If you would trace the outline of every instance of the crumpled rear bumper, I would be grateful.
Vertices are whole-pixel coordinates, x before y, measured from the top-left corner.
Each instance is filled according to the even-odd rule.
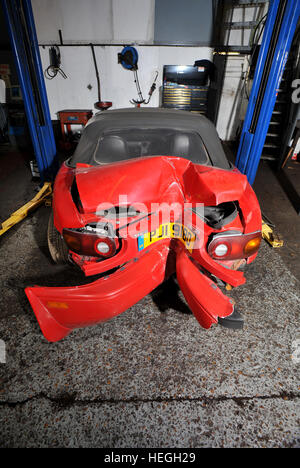
[[[181,249],[177,254],[176,265],[176,273],[178,282],[180,287],[191,310],[202,327],[206,329],[210,328],[212,324],[217,323],[219,318],[224,318],[230,316],[234,311],[234,305],[233,300],[223,294],[221,290],[217,287],[216,283],[203,274],[191,260],[185,250]]]
[[[74,287],[28,287],[25,291],[33,309],[45,338],[49,341],[54,342],[61,340],[74,329],[93,325],[110,319],[122,313],[140,300],[163,282],[167,276],[166,272],[170,250],[168,246],[163,244],[145,252],[142,256],[131,261],[111,275],[97,280],[87,285]],[[233,313],[234,307],[232,301],[222,293],[215,283],[200,271],[190,259],[185,249],[179,248],[176,253],[176,270],[178,282],[193,313],[202,327],[209,328],[213,323],[218,323],[218,319],[228,317]]]
[[[74,329],[93,325],[107,320],[119,315],[144,297],[165,280],[165,267],[169,249],[165,245],[158,249],[154,249],[137,260],[133,260],[110,276],[102,278],[88,285],[73,287],[27,287],[25,291],[33,309],[45,338],[49,341],[56,342],[68,335]]]

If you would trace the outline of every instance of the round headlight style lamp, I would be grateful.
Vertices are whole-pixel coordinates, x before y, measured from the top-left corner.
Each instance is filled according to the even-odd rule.
[[[221,244],[217,245],[214,251],[215,256],[220,257],[222,257],[226,255],[228,251],[228,246],[225,244]]]
[[[97,251],[101,254],[107,254],[110,250],[110,246],[105,242],[98,242],[96,245],[96,247]]]

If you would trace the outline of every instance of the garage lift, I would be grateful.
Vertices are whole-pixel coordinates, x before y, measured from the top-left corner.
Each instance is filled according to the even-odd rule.
[[[263,38],[258,59],[251,93],[242,132],[236,161],[236,165],[241,172],[247,175],[249,182],[253,184],[266,140],[275,105],[280,89],[281,82],[300,15],[300,0],[271,0]],[[263,221],[262,232],[264,239],[274,247],[279,247],[283,246],[283,241],[274,234],[273,229]]]
[[[242,132],[236,161],[236,165],[241,172],[247,175],[249,182],[253,184],[261,157],[279,89],[293,39],[300,16],[300,0],[270,0],[269,10],[262,42],[256,68],[252,89]]]
[[[31,3],[31,0],[1,0],[16,65],[19,82],[21,87],[25,110],[36,159],[42,181],[51,180],[57,168],[56,153],[56,147],[53,132],[49,108],[41,63]]]
[[[51,190],[50,183],[53,179],[58,168],[55,142],[47,97],[40,57],[32,9],[31,0],[1,0],[3,10],[13,52],[24,104],[29,129],[41,180],[44,185],[39,193],[28,203],[18,210],[6,221],[0,227],[0,236],[15,224],[23,219],[29,212],[40,204],[50,194]]]

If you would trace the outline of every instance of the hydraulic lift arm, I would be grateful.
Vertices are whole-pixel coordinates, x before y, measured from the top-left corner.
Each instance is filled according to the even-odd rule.
[[[270,5],[263,38],[246,115],[241,137],[240,144],[236,161],[236,165],[241,172],[247,175],[249,182],[253,185],[258,167],[274,107],[280,84],[290,49],[300,15],[300,0],[270,0]]]
[[[44,202],[52,195],[52,190],[51,183],[46,182],[41,189],[32,200],[27,203],[16,211],[5,221],[0,225],[0,236],[2,235],[12,227],[16,224],[23,220],[28,214]]]

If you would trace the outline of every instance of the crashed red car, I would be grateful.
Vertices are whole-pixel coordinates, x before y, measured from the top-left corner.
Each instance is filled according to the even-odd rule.
[[[94,276],[89,284],[73,287],[27,287],[26,293],[45,337],[52,342],[60,340],[76,328],[90,326],[112,318],[123,312],[157,287],[175,272],[180,287],[191,310],[202,327],[207,328],[216,323],[231,328],[242,328],[243,320],[234,303],[221,289],[226,284],[236,287],[246,282],[241,268],[255,259],[261,240],[261,214],[257,199],[245,176],[228,162],[213,124],[203,116],[182,111],[161,109],[121,109],[102,112],[91,119],[85,128],[74,155],[62,165],[55,181],[53,203],[53,214],[49,221],[48,241],[51,254],[56,261],[70,261],[79,266],[87,277]]]

